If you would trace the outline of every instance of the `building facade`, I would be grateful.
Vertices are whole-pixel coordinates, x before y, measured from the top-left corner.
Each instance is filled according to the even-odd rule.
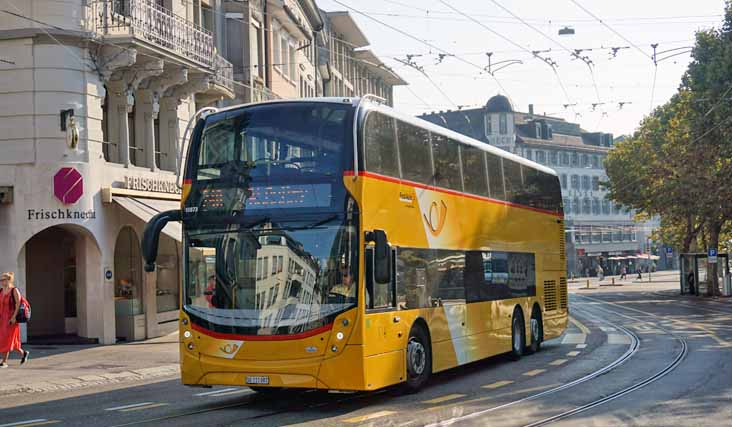
[[[327,91],[321,71],[339,69],[319,60],[318,53],[329,44],[324,37],[325,19],[313,0],[253,0],[248,2],[221,0],[73,0],[7,0],[0,15],[0,157],[0,271],[15,271],[18,286],[33,304],[33,321],[22,327],[23,339],[33,342],[63,342],[85,340],[107,344],[159,336],[177,329],[182,252],[180,224],[168,225],[161,236],[157,272],[145,274],[139,246],[146,221],[159,212],[179,208],[180,193],[176,171],[183,134],[190,118],[201,107],[284,98],[319,96]]]
[[[555,169],[560,179],[565,217],[565,241],[568,274],[578,276],[595,275],[599,264],[607,274],[618,272],[623,265],[632,270],[643,261],[640,252],[646,249],[646,235],[647,225],[634,222],[632,213],[616,205],[606,197],[606,192],[601,183],[607,180],[604,168],[604,159],[613,146],[613,135],[608,133],[583,131],[579,124],[568,122],[563,119],[534,113],[531,104],[527,113],[515,111],[509,100],[505,96],[498,95],[491,98],[484,107],[454,111],[445,111],[427,114],[420,117]]]

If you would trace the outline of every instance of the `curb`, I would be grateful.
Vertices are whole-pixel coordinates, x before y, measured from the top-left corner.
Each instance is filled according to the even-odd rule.
[[[94,386],[106,385],[116,383],[140,381],[156,378],[174,377],[179,376],[180,368],[179,364],[170,364],[161,366],[114,373],[107,373],[95,375],[85,375],[76,377],[55,379],[42,382],[38,382],[26,384],[14,384],[0,385],[0,397],[22,394],[38,393],[71,390]]]

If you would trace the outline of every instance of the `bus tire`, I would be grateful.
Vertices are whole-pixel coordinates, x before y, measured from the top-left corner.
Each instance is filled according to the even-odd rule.
[[[516,307],[512,319],[512,334],[511,339],[512,347],[510,355],[511,359],[515,361],[520,359],[524,353],[525,343],[525,332],[523,316],[520,310]]]
[[[531,353],[535,353],[540,351],[543,338],[543,326],[541,314],[537,306],[536,305],[532,311],[532,315],[530,321],[530,331],[531,343],[529,349]]]
[[[406,393],[412,393],[416,392],[423,387],[430,377],[432,368],[432,361],[430,340],[427,332],[423,326],[418,324],[413,326],[410,332],[406,352],[407,378],[404,387]]]

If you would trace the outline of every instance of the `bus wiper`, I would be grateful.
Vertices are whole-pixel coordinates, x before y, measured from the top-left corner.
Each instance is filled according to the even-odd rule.
[[[339,218],[341,216],[338,214],[333,214],[323,219],[318,221],[312,224],[296,227],[283,227],[283,229],[293,230],[298,229],[313,229],[328,223],[334,220]]]

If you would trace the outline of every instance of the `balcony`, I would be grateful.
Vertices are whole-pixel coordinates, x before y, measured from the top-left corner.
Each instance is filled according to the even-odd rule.
[[[216,60],[213,36],[211,32],[175,14],[151,0],[96,0],[91,3],[93,26],[92,30],[99,35],[106,37],[128,37],[142,40],[149,43],[153,46],[175,54],[208,69],[213,71]]]

